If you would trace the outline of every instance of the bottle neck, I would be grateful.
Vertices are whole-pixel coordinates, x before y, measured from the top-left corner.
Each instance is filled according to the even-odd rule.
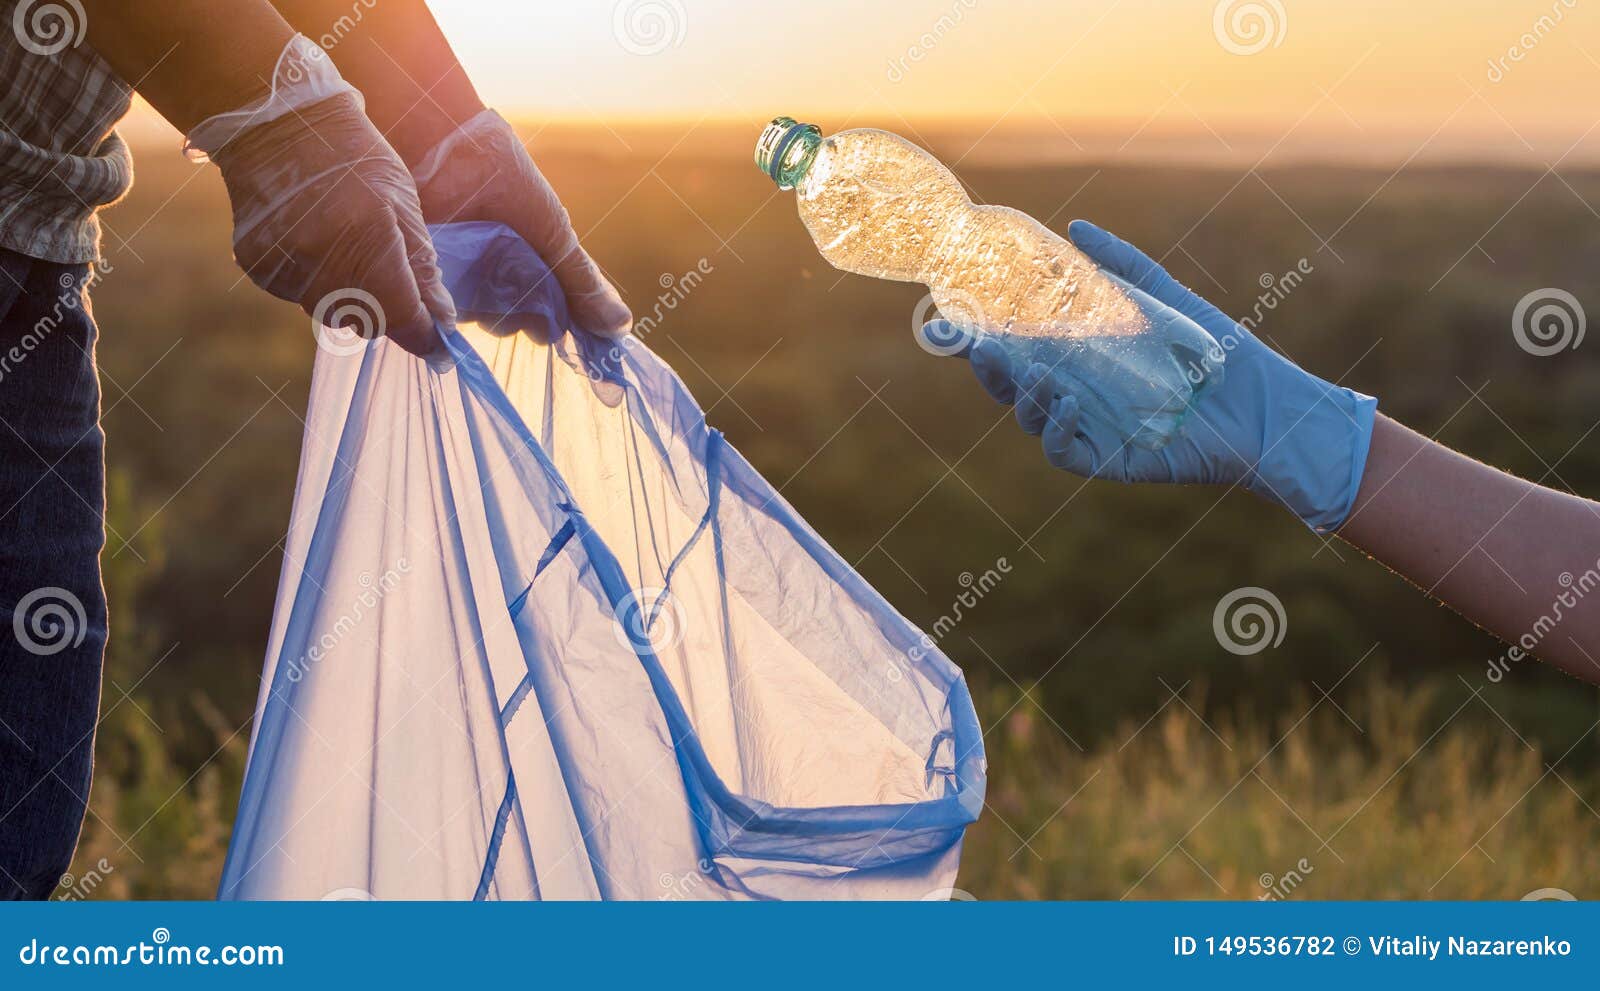
[[[755,162],[781,189],[792,189],[799,185],[812,167],[822,142],[822,136],[816,125],[800,123],[788,117],[779,117],[772,121],[763,132],[756,147]]]

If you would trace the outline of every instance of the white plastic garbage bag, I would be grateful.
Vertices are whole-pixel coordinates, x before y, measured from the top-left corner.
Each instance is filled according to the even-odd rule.
[[[863,581],[707,423],[680,380],[642,344],[568,335],[504,334],[470,322],[446,335],[453,360],[430,367],[386,341],[323,348],[315,368],[297,489],[241,802],[219,895],[225,898],[546,899],[920,898],[953,885],[963,830],[981,810],[986,770],[981,735],[960,671]],[[515,310],[564,329],[565,309],[542,261],[504,226],[476,223],[437,227],[434,242],[462,317]]]

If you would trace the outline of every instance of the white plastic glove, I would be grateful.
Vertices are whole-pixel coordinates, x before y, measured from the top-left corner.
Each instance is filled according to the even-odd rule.
[[[455,312],[441,279],[410,171],[365,115],[361,95],[340,77],[331,60],[311,41],[297,34],[285,48],[275,69],[271,94],[248,106],[204,120],[189,133],[185,149],[193,159],[214,161],[220,169],[233,207],[235,260],[255,284],[275,296],[296,303],[317,320],[371,337],[387,335],[410,352],[430,356],[443,348],[433,323],[454,324]]]
[[[567,211],[508,123],[493,110],[484,110],[464,123],[425,155],[413,171],[427,221],[438,224],[460,221],[500,221],[521,236],[549,266],[565,296],[572,321],[581,330],[604,337],[622,337],[632,328],[632,315],[619,294],[580,245]],[[508,329],[538,331],[543,328],[515,326]],[[528,286],[530,295],[541,290],[540,286]],[[514,313],[507,322],[516,325]]]

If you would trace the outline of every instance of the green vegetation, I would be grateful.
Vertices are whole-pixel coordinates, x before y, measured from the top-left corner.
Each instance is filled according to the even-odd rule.
[[[840,275],[820,260],[785,198],[750,163],[751,132],[674,135],[542,132],[532,145],[586,239],[647,325],[646,341],[674,365],[731,439],[901,611],[930,630],[966,590],[960,576],[1010,569],[940,640],[967,672],[989,737],[992,812],[970,833],[961,886],[982,897],[1259,897],[1261,875],[1301,874],[1286,897],[1514,897],[1547,885],[1594,898],[1600,837],[1595,690],[1531,664],[1489,682],[1499,645],[1337,541],[1327,544],[1243,494],[1091,485],[1051,470],[958,362],[926,356],[910,339],[920,289]],[[74,875],[112,867],[90,897],[204,897],[214,891],[238,788],[286,524],[313,351],[308,318],[243,283],[229,261],[227,204],[214,174],[196,173],[169,148],[143,148],[136,192],[110,214],[106,254],[115,269],[96,293],[114,508],[106,557],[113,626],[93,808]],[[1516,346],[1510,312],[1529,290],[1565,287],[1599,316],[1600,227],[1578,197],[1600,205],[1600,175],[1467,168],[1344,169],[1311,166],[1240,170],[1097,164],[1005,166],[958,167],[979,198],[1021,207],[1058,229],[1084,215],[1144,246],[1229,313],[1251,314],[1264,283],[1306,261],[1310,274],[1260,320],[1260,332],[1305,366],[1381,397],[1383,409],[1485,461],[1586,494],[1600,493],[1600,445],[1592,436],[1600,377],[1590,346],[1539,359]],[[1211,631],[1216,602],[1241,585],[1271,589],[1288,616],[1282,644],[1246,658],[1222,650]],[[953,161],[965,143],[935,147]]]
[[[1461,686],[1403,691],[1375,679],[1340,705],[1360,726],[1313,692],[1268,718],[1214,720],[1209,728],[1177,701],[1148,723],[1130,721],[1088,753],[1080,754],[1025,700],[992,729],[990,813],[968,834],[961,882],[980,898],[1515,899],[1551,886],[1586,896],[1600,872],[1595,809],[1600,799],[1588,778],[1560,767],[1547,771],[1538,750],[1465,721],[1433,735],[1442,720],[1429,715],[1438,706],[1483,705]]]

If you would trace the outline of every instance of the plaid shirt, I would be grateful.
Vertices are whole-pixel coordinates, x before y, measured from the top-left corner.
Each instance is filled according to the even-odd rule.
[[[0,247],[41,260],[64,263],[90,262],[98,258],[100,227],[95,211],[120,199],[133,184],[132,159],[127,146],[113,128],[129,109],[132,89],[83,41],[84,25],[71,14],[76,5],[41,5],[33,0],[0,0]],[[52,24],[38,13],[52,8],[67,13]]]

